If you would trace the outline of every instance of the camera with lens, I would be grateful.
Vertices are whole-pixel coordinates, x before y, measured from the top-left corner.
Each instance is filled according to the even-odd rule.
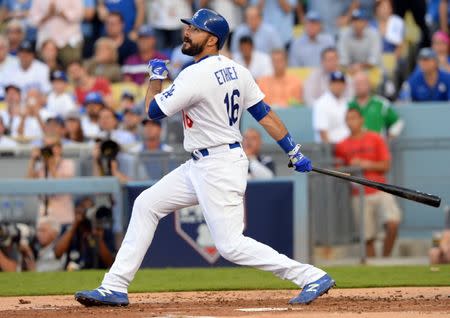
[[[99,164],[101,168],[102,172],[102,174],[106,176],[110,176],[112,175],[111,168],[111,162],[116,159],[117,156],[120,150],[120,148],[119,144],[114,141],[110,139],[106,139],[108,140],[102,140],[104,141],[99,140],[100,144],[100,151]]]
[[[40,148],[41,156],[44,159],[48,159],[53,156],[53,150],[51,146],[45,146]]]
[[[19,243],[24,245],[28,245],[33,238],[34,238],[36,233],[34,228],[26,224],[22,223],[3,223],[3,221],[0,225],[0,246],[5,247],[12,245],[14,243]]]
[[[111,208],[109,208],[105,206],[100,206],[97,210],[95,216],[95,218],[93,223],[94,227],[105,230],[112,230],[113,220],[112,212]]]

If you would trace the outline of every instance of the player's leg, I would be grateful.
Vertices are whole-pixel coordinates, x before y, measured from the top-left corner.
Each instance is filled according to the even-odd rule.
[[[105,274],[101,287],[95,291],[105,294],[106,298],[110,296],[110,292],[126,295],[128,286],[133,279],[140,266],[153,238],[159,220],[171,212],[184,207],[197,204],[197,198],[192,186],[187,176],[187,172],[189,168],[190,160],[164,177],[154,185],[141,193],[136,199],[133,206],[131,218],[124,239],[115,259],[114,263],[108,273]],[[108,304],[108,302],[96,302],[86,296],[86,292],[76,293],[76,298],[81,302],[88,305],[95,305]]]
[[[290,280],[299,286],[303,287],[325,276],[329,277],[325,272],[311,265],[299,263],[276,251],[268,246],[243,235],[244,223],[244,213],[243,198],[246,186],[248,169],[248,162],[241,148],[236,148],[226,153],[201,159],[191,166],[191,173],[192,182],[204,212],[205,219],[218,250],[223,257],[230,261],[240,265],[250,266],[271,272],[280,278]],[[334,285],[330,277],[326,290],[310,290],[314,294],[309,302],[315,299]]]
[[[390,256],[395,242],[397,237],[398,231],[399,226],[401,218],[401,212],[393,196],[387,193],[380,192],[380,206],[383,217],[384,224],[385,230],[385,235],[383,249],[383,256],[386,257]]]

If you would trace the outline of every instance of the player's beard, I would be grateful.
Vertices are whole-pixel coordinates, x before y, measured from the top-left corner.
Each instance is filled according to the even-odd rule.
[[[189,56],[195,56],[200,54],[204,49],[206,45],[208,38],[206,38],[203,42],[199,44],[195,44],[190,41],[185,39],[185,41],[182,46],[182,53]],[[185,45],[187,43],[191,46],[187,48],[186,49]],[[190,42],[185,42],[188,41]]]

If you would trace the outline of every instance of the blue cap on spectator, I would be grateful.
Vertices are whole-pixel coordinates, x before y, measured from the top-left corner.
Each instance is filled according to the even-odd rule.
[[[62,117],[58,115],[58,116],[53,117],[49,117],[46,121],[46,123],[49,123],[54,122],[58,124],[59,126],[63,127],[65,126],[65,122],[63,118]]]
[[[330,81],[340,81],[345,82],[346,80],[344,73],[343,73],[340,71],[335,71],[330,74]]]
[[[56,70],[52,72],[50,76],[50,81],[59,80],[63,80],[61,81],[67,82],[68,80],[66,75],[65,72],[58,70]]]
[[[104,105],[104,103],[103,98],[101,94],[97,92],[91,92],[86,96],[85,100],[84,105],[91,104],[100,104]]]
[[[429,48],[423,48],[419,51],[418,58],[419,59],[437,59],[437,55],[435,51],[433,49]]]
[[[131,113],[136,115],[141,116],[143,112],[142,111],[139,107],[131,107],[133,108],[128,108],[124,110],[123,115],[128,114],[126,113]]]
[[[356,9],[352,11],[351,18],[354,20],[368,20],[369,18],[365,11],[360,9]]]
[[[135,97],[133,93],[129,91],[124,91],[122,94],[121,99],[128,98],[126,99],[130,99],[134,101],[135,99]]]
[[[35,53],[35,46],[33,42],[28,40],[23,40],[20,44],[18,48],[18,52],[24,51],[32,53]]]
[[[306,20],[314,22],[321,22],[322,19],[321,18],[318,12],[314,11],[309,11],[306,15]]]
[[[154,37],[155,35],[154,29],[149,25],[143,25],[139,28],[138,32],[138,36],[141,37]]]

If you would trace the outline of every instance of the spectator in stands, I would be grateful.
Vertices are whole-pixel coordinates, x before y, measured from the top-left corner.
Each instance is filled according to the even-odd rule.
[[[273,75],[273,67],[271,59],[269,55],[263,52],[261,52],[255,49],[252,38],[249,36],[242,36],[239,41],[239,52],[233,54],[233,60],[247,68],[255,79],[259,79],[260,77]]]
[[[335,153],[337,158],[341,160],[344,165],[357,167],[362,169],[364,177],[367,179],[379,182],[386,182],[385,175],[390,170],[391,158],[387,144],[379,134],[363,130],[364,119],[358,108],[353,108],[348,110],[346,117],[346,122],[352,134],[336,145]],[[398,228],[401,218],[401,212],[393,196],[384,192],[366,186],[364,190],[365,194],[363,211],[359,210],[360,202],[357,189],[354,189],[352,202],[356,223],[359,224],[361,213],[364,213],[364,232],[365,234],[367,257],[375,257],[375,241],[377,233],[377,227],[378,221],[381,217],[385,230],[385,234],[383,250],[383,257],[389,257],[393,247],[397,236]]]
[[[427,0],[410,0],[406,1],[402,0],[392,0],[393,5],[394,9],[394,13],[404,19],[407,11],[410,11],[412,14],[416,25],[420,28],[421,32],[421,39],[419,45],[421,48],[430,46],[430,34],[425,18],[427,4]]]
[[[422,102],[427,101],[448,101],[450,98],[450,74],[439,69],[438,58],[436,52],[429,48],[422,48],[419,53],[418,58],[419,70],[413,73],[403,85],[399,98],[406,101]]]
[[[121,183],[126,183],[131,179],[126,173],[122,171],[119,165],[119,156],[121,149],[120,145],[113,140],[109,139],[103,139],[105,140],[100,140],[95,143],[92,154],[93,158],[93,172],[94,176],[113,176],[117,178]],[[112,201],[108,203],[112,205]]]
[[[294,105],[299,105],[303,100],[303,89],[301,81],[297,76],[287,73],[287,53],[282,49],[273,51],[271,55],[272,59],[272,63],[275,75],[260,77],[257,82],[259,86],[265,95],[265,101],[266,103],[275,107],[280,107],[285,108]]]
[[[69,256],[69,261],[67,267],[68,272],[80,269],[85,269],[108,268],[113,264],[115,249],[114,236],[111,230],[111,210],[105,207],[95,208],[93,200],[88,197],[80,200],[75,209],[75,219],[72,225],[64,234],[59,241],[58,248]],[[88,216],[92,209],[94,215]]]
[[[170,78],[175,79],[182,70],[186,67],[194,63],[194,60],[192,56],[185,55],[181,50],[182,46],[182,44],[180,44],[172,50],[172,52],[169,65],[168,64]],[[187,24],[186,26],[185,24],[182,30],[182,36],[184,39],[184,33],[187,28]],[[222,2],[224,1],[220,1],[218,2]]]
[[[65,138],[71,142],[80,143],[82,143],[86,141],[82,127],[81,122],[81,118],[78,112],[70,112],[66,117],[65,123],[66,125],[66,133]]]
[[[142,113],[140,109],[136,107],[132,108],[126,108],[123,114],[123,123],[122,128],[133,135],[135,141],[140,142],[142,138],[141,125],[142,117]]]
[[[432,41],[432,49],[436,52],[439,64],[439,68],[444,71],[449,72],[450,72],[450,59],[448,54],[449,50],[450,38],[447,34],[441,31],[438,31],[433,34]]]
[[[7,23],[6,30],[6,36],[8,40],[9,44],[9,53],[14,56],[17,54],[20,44],[24,41],[25,37],[25,28],[23,24],[18,20],[17,19],[13,19]]]
[[[320,66],[320,54],[325,48],[334,46],[335,42],[332,36],[325,33],[321,33],[321,19],[318,13],[312,11],[307,13],[306,18],[304,34],[299,37],[294,39],[289,49],[289,67],[316,67]]]
[[[4,125],[2,117],[0,115],[0,151],[5,148],[9,150],[10,150],[17,146],[17,144],[13,139],[6,135],[5,136],[6,129],[5,125]]]
[[[84,13],[82,1],[67,1],[45,0],[33,0],[28,17],[31,24],[38,29],[37,36],[37,46],[40,47],[45,40],[52,39],[56,44],[59,50],[58,56],[65,67],[71,62],[81,58],[82,44],[83,40],[81,30],[81,23]]]
[[[137,31],[144,22],[145,18],[145,9],[144,0],[104,0],[102,1],[97,1],[97,9],[98,15],[101,21],[106,22],[110,13],[120,13],[123,21],[123,27],[125,34],[135,41],[137,35]]]
[[[313,127],[315,131],[315,138],[317,142],[328,143],[334,144],[340,142],[349,135],[349,131],[345,121],[345,117],[347,110],[347,106],[348,100],[344,94],[346,87],[345,83],[346,79],[345,75],[339,71],[337,71],[330,74],[330,79],[329,90],[317,100],[313,107]]]
[[[20,120],[21,106],[21,90],[19,86],[11,83],[6,85],[5,90],[5,109],[0,110],[0,116],[2,119],[5,129],[5,134],[10,136],[14,127],[17,127]]]
[[[304,83],[304,90],[303,95],[305,104],[309,107],[312,107],[318,98],[327,92],[329,89],[330,74],[339,71],[339,58],[337,50],[333,47],[325,48],[321,53],[321,68],[314,70]],[[353,84],[352,79],[348,76],[346,76],[346,89],[344,93],[347,99],[351,99],[353,96]]]
[[[199,0],[199,7],[208,7],[217,12],[218,12],[225,17],[229,25],[230,31],[230,38],[232,38],[234,32],[237,26],[243,22],[243,13],[244,9],[250,1],[246,0]],[[230,43],[227,44],[230,45]]]
[[[32,88],[27,91],[25,102],[25,106],[20,115],[20,120],[12,123],[19,125],[12,127],[11,135],[17,138],[23,139],[25,142],[42,138],[44,129],[44,124],[48,118],[53,117],[56,115],[46,109],[45,108],[45,97],[39,89]]]
[[[19,21],[25,26],[27,22],[28,13],[31,6],[31,0],[23,0],[19,1],[15,0],[3,0],[1,4],[1,11],[0,16],[1,14],[2,21],[9,21],[13,19],[17,19]]]
[[[367,130],[376,132],[386,136],[390,139],[399,136],[403,129],[404,125],[404,121],[399,116],[395,110],[390,106],[389,101],[382,97],[372,94],[368,75],[364,72],[358,72],[353,77],[355,88],[355,97],[349,104],[349,108],[356,108],[363,115],[364,121],[364,126]]]
[[[291,41],[293,32],[294,22],[294,10],[297,4],[297,0],[285,0],[281,1],[277,0],[250,0],[251,4],[257,6],[261,9],[263,17],[263,22],[269,25],[274,26],[276,31],[284,46],[287,49]]]
[[[47,101],[47,110],[60,116],[66,117],[68,113],[78,110],[76,105],[73,96],[67,92],[68,84],[68,80],[66,74],[62,71],[56,71],[52,72],[50,76],[50,80],[52,85],[52,90],[48,96]]]
[[[58,48],[55,42],[51,39],[46,39],[42,44],[40,48],[39,54],[39,58],[49,67],[51,73],[52,72],[57,70],[61,70],[63,69],[62,64],[58,57]]]
[[[352,12],[352,18],[351,27],[343,30],[339,36],[338,47],[340,59],[340,64],[348,68],[350,72],[367,69],[381,64],[381,56],[382,52],[381,47],[381,39],[379,33],[374,29],[368,26],[368,17],[366,13],[358,9]]]
[[[151,26],[147,25],[143,25],[138,31],[138,37],[137,41],[138,51],[136,54],[130,56],[126,59],[122,70],[125,80],[133,81],[133,82],[141,86],[144,82],[148,73],[147,68],[148,61],[152,59],[158,59],[167,60],[168,57],[156,50],[157,44],[157,39],[155,35],[155,32]]]
[[[243,136],[243,148],[247,156],[249,163],[248,179],[268,179],[274,177],[275,173],[275,164],[270,156],[261,155],[261,149],[262,143],[261,134],[257,130],[253,128],[248,128],[245,132]]]
[[[133,109],[137,108],[135,101],[135,97],[134,94],[128,91],[124,91],[122,94],[120,101],[119,108],[118,110],[122,112],[123,112],[128,109]]]
[[[236,54],[240,48],[240,39],[244,36],[251,36],[254,40],[256,50],[270,54],[271,50],[283,48],[283,43],[279,37],[274,27],[263,22],[261,10],[256,6],[249,6],[245,12],[245,23],[238,26],[235,31],[232,39],[230,49],[232,54]]]
[[[85,101],[85,114],[81,118],[81,126],[85,136],[87,140],[93,140],[97,138],[100,132],[99,123],[98,124],[99,118],[99,113],[105,106],[103,99],[101,94],[96,92],[91,92],[86,96]]]
[[[405,27],[403,19],[393,13],[392,3],[391,0],[378,0],[376,3],[376,11],[375,19],[370,23],[378,32],[382,38],[382,53],[390,53],[394,54],[397,60],[401,58],[405,35]]]
[[[163,50],[172,49],[182,42],[180,37],[182,26],[179,19],[182,17],[187,17],[192,15],[192,0],[149,0],[147,3],[147,21],[155,30],[156,41],[158,50]]]
[[[144,119],[142,122],[143,129],[142,130],[142,143],[139,144],[131,149],[131,152],[156,151],[160,151],[169,152],[174,151],[172,147],[166,144],[161,142],[161,135],[162,129],[161,122],[147,119]]]
[[[114,111],[111,108],[105,107],[100,110],[98,122],[100,130],[98,137],[104,140],[110,139],[116,142],[120,145],[124,146],[135,143],[136,141],[133,135],[129,132],[119,128],[118,118]]]
[[[118,63],[118,56],[117,49],[115,43],[111,39],[104,37],[98,39],[95,43],[95,49],[94,56],[84,62],[84,66],[89,74],[93,76],[96,76],[105,78],[111,82],[119,82],[122,78],[121,69]]]
[[[75,175],[75,162],[71,159],[63,158],[63,150],[61,140],[55,136],[47,135],[44,139],[44,148],[34,148],[31,153],[28,169],[27,177],[35,179],[48,179],[46,178],[62,179],[73,178]],[[72,195],[66,194],[59,194],[57,195],[45,195],[40,205],[39,213],[40,217],[48,215],[55,219],[60,225],[70,225],[74,219],[74,208]]]
[[[49,117],[45,122],[43,130],[44,136],[53,136],[59,139],[62,145],[66,145],[67,144],[71,142],[69,140],[65,138],[66,131],[65,126],[65,122],[63,118],[59,116],[54,116],[56,117]],[[37,140],[32,143],[33,146],[42,146],[44,141],[45,140]]]
[[[49,78],[49,69],[47,65],[39,61],[35,57],[35,48],[32,42],[26,40],[21,43],[18,49],[18,57],[19,63],[7,68],[3,70],[3,77],[0,81],[4,83],[6,81],[16,83],[19,85],[23,92],[26,93],[28,89],[32,87],[37,88],[47,94],[51,89]]]
[[[118,12],[110,12],[107,16],[105,20],[105,28],[107,37],[113,40],[118,50],[118,62],[121,66],[127,58],[137,52],[137,47],[135,42],[130,39],[124,30],[124,23],[123,16]]]
[[[18,61],[17,57],[14,56],[9,54],[9,44],[7,38],[3,35],[0,34],[0,74],[6,69],[10,67],[17,67]]]
[[[74,90],[76,98],[78,104],[83,105],[85,104],[85,99],[88,94],[94,92],[98,92],[106,98],[106,102],[110,101],[111,97],[111,87],[109,82],[106,78],[92,76],[88,74],[87,70],[82,65],[80,61],[73,61],[68,67],[68,73],[70,78],[74,85]]]
[[[96,9],[96,0],[83,0],[84,13],[83,14],[83,20],[81,25],[81,29],[84,41],[83,43],[82,56],[83,59],[91,57],[93,55],[93,51],[95,40],[97,36],[98,30],[97,24],[101,23],[97,20]]]

